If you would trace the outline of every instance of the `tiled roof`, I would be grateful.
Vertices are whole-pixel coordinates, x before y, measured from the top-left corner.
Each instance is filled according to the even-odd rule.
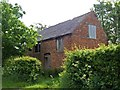
[[[54,38],[65,35],[72,33],[75,28],[81,23],[90,12],[88,13],[87,13],[78,17],[74,18],[71,20],[66,21],[58,24],[45,29],[45,30],[40,31],[39,34],[42,35],[42,40],[46,40],[49,39]],[[37,40],[40,41],[40,39]]]

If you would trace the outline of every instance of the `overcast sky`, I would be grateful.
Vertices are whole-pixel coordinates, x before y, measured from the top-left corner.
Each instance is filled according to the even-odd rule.
[[[23,16],[22,21],[28,26],[35,23],[40,23],[44,24],[48,26],[54,25],[61,22],[68,20],[81,15],[90,11],[90,10],[93,6],[93,4],[97,3],[97,0],[8,0],[10,3],[15,4],[13,3],[18,3],[22,7],[25,12],[26,10],[26,14]]]

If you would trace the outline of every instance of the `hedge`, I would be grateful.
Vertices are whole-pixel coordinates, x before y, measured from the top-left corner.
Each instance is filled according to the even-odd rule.
[[[23,56],[21,57],[16,57],[12,58],[14,57],[8,59],[6,63],[5,62],[4,71],[4,76],[8,76],[13,78],[14,79],[18,80],[19,81],[25,81],[32,82],[37,81],[39,76],[40,76],[42,71],[40,70],[42,70],[41,67],[42,67],[41,64],[40,60],[37,59],[32,57],[27,56]]]
[[[88,89],[120,89],[120,54],[120,45],[113,45],[105,46],[103,45],[98,48],[93,50],[94,49],[88,49],[80,50],[78,49],[74,51],[70,51],[66,53],[66,57],[64,65],[63,64],[64,71],[60,74],[61,78],[61,83],[60,81],[61,88],[73,88]]]

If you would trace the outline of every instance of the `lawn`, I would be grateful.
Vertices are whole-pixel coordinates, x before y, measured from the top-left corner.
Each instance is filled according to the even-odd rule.
[[[43,77],[39,79],[36,83],[31,83],[23,82],[19,81],[19,82],[14,80],[10,80],[12,79],[8,77],[3,77],[2,83],[3,81],[2,86],[2,88],[34,88],[32,89],[37,88],[59,88],[59,77],[57,76],[55,77]]]

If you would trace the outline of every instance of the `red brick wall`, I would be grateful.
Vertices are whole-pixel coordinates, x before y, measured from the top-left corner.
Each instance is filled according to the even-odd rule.
[[[107,44],[107,38],[105,33],[100,25],[100,22],[99,22],[94,14],[95,13],[90,13],[90,15],[77,27],[76,28],[72,34],[64,36],[63,37],[64,48],[68,49],[69,50],[73,50],[71,49],[75,47],[75,44],[78,48],[79,46],[83,48],[85,47],[90,48],[94,48],[99,46],[97,45],[103,43]],[[51,68],[58,68],[62,65],[63,61],[63,60],[65,57],[64,52],[57,52],[56,47],[56,39],[49,39],[51,40],[42,41],[41,46],[41,51],[40,53],[36,53],[32,52],[31,55],[35,57],[35,56],[41,60],[43,64],[44,67],[44,54],[46,53],[50,53],[51,55]],[[96,25],[96,39],[92,39],[88,38],[88,25],[91,24]]]
[[[39,59],[43,60],[43,64],[44,62],[44,54],[46,53],[50,53],[51,55],[51,67],[54,68],[59,68],[62,64],[64,57],[64,52],[57,52],[56,47],[56,39],[49,39],[51,40],[44,41],[42,42],[41,47],[41,58]],[[66,48],[70,48],[71,46],[71,35],[67,35],[62,37],[63,39],[64,47]]]
[[[72,47],[75,47],[76,44],[77,47],[84,48],[84,47],[87,48],[93,48],[98,47],[98,45],[102,43],[107,44],[107,38],[105,33],[100,24],[100,23],[94,14],[95,13],[90,13],[90,15],[83,21],[82,22],[74,31],[72,37]],[[96,39],[90,39],[88,36],[88,25],[91,24],[96,26]]]

